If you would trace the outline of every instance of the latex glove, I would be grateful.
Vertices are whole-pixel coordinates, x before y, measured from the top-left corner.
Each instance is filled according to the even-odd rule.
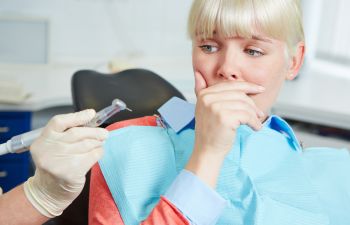
[[[101,157],[103,153],[103,141],[108,137],[108,131],[102,128],[77,127],[85,124],[93,118],[96,114],[94,110],[85,110],[80,112],[55,116],[44,129],[42,135],[31,145],[30,150],[33,160],[36,166],[35,175],[26,181],[24,185],[25,194],[29,200],[38,211],[44,215],[51,218],[60,215],[82,191],[85,181],[85,175],[89,170]]]

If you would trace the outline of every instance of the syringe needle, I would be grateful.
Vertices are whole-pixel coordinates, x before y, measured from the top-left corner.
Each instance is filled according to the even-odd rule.
[[[128,108],[125,109],[129,111],[132,112],[132,110]]]

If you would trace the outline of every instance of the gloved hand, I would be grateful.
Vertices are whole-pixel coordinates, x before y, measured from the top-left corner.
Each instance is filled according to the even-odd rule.
[[[103,153],[103,141],[108,137],[108,131],[104,129],[100,128],[77,127],[85,124],[91,120],[96,114],[94,110],[85,110],[80,112],[55,116],[44,129],[42,135],[31,145],[30,150],[33,160],[36,166],[35,175],[27,180],[24,185],[24,190],[26,195],[29,200],[38,211],[44,215],[51,218],[60,215],[82,191],[85,181],[85,176],[88,171],[101,157]]]

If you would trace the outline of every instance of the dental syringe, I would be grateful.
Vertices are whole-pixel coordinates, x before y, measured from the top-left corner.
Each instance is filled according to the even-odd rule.
[[[6,142],[0,145],[0,156],[8,153],[20,153],[28,150],[30,145],[41,135],[43,128],[40,128],[35,130],[18,135],[15,136]],[[84,126],[87,127],[97,127],[101,125],[108,119],[120,111],[124,110],[133,111],[128,108],[124,102],[118,99],[114,99],[111,105],[97,112],[94,118]]]

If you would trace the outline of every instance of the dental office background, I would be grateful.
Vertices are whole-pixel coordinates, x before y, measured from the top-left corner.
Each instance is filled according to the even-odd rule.
[[[187,19],[191,0],[49,0],[0,0],[0,141],[3,142],[17,133],[44,126],[53,115],[73,111],[70,86],[70,79],[74,72],[83,69],[91,69],[106,73],[110,73],[129,68],[146,68],[158,73],[178,88],[191,103],[195,101],[193,76],[191,62],[191,43],[186,33]],[[303,5],[307,47],[307,55],[305,64],[297,80],[287,83],[272,112],[291,120],[298,136],[305,146],[350,147],[350,21],[350,0],[304,0]],[[11,170],[19,165],[26,171],[28,160],[27,156],[23,162],[12,157],[0,158],[0,182],[8,182],[11,177]],[[22,179],[28,175],[25,171]]]

